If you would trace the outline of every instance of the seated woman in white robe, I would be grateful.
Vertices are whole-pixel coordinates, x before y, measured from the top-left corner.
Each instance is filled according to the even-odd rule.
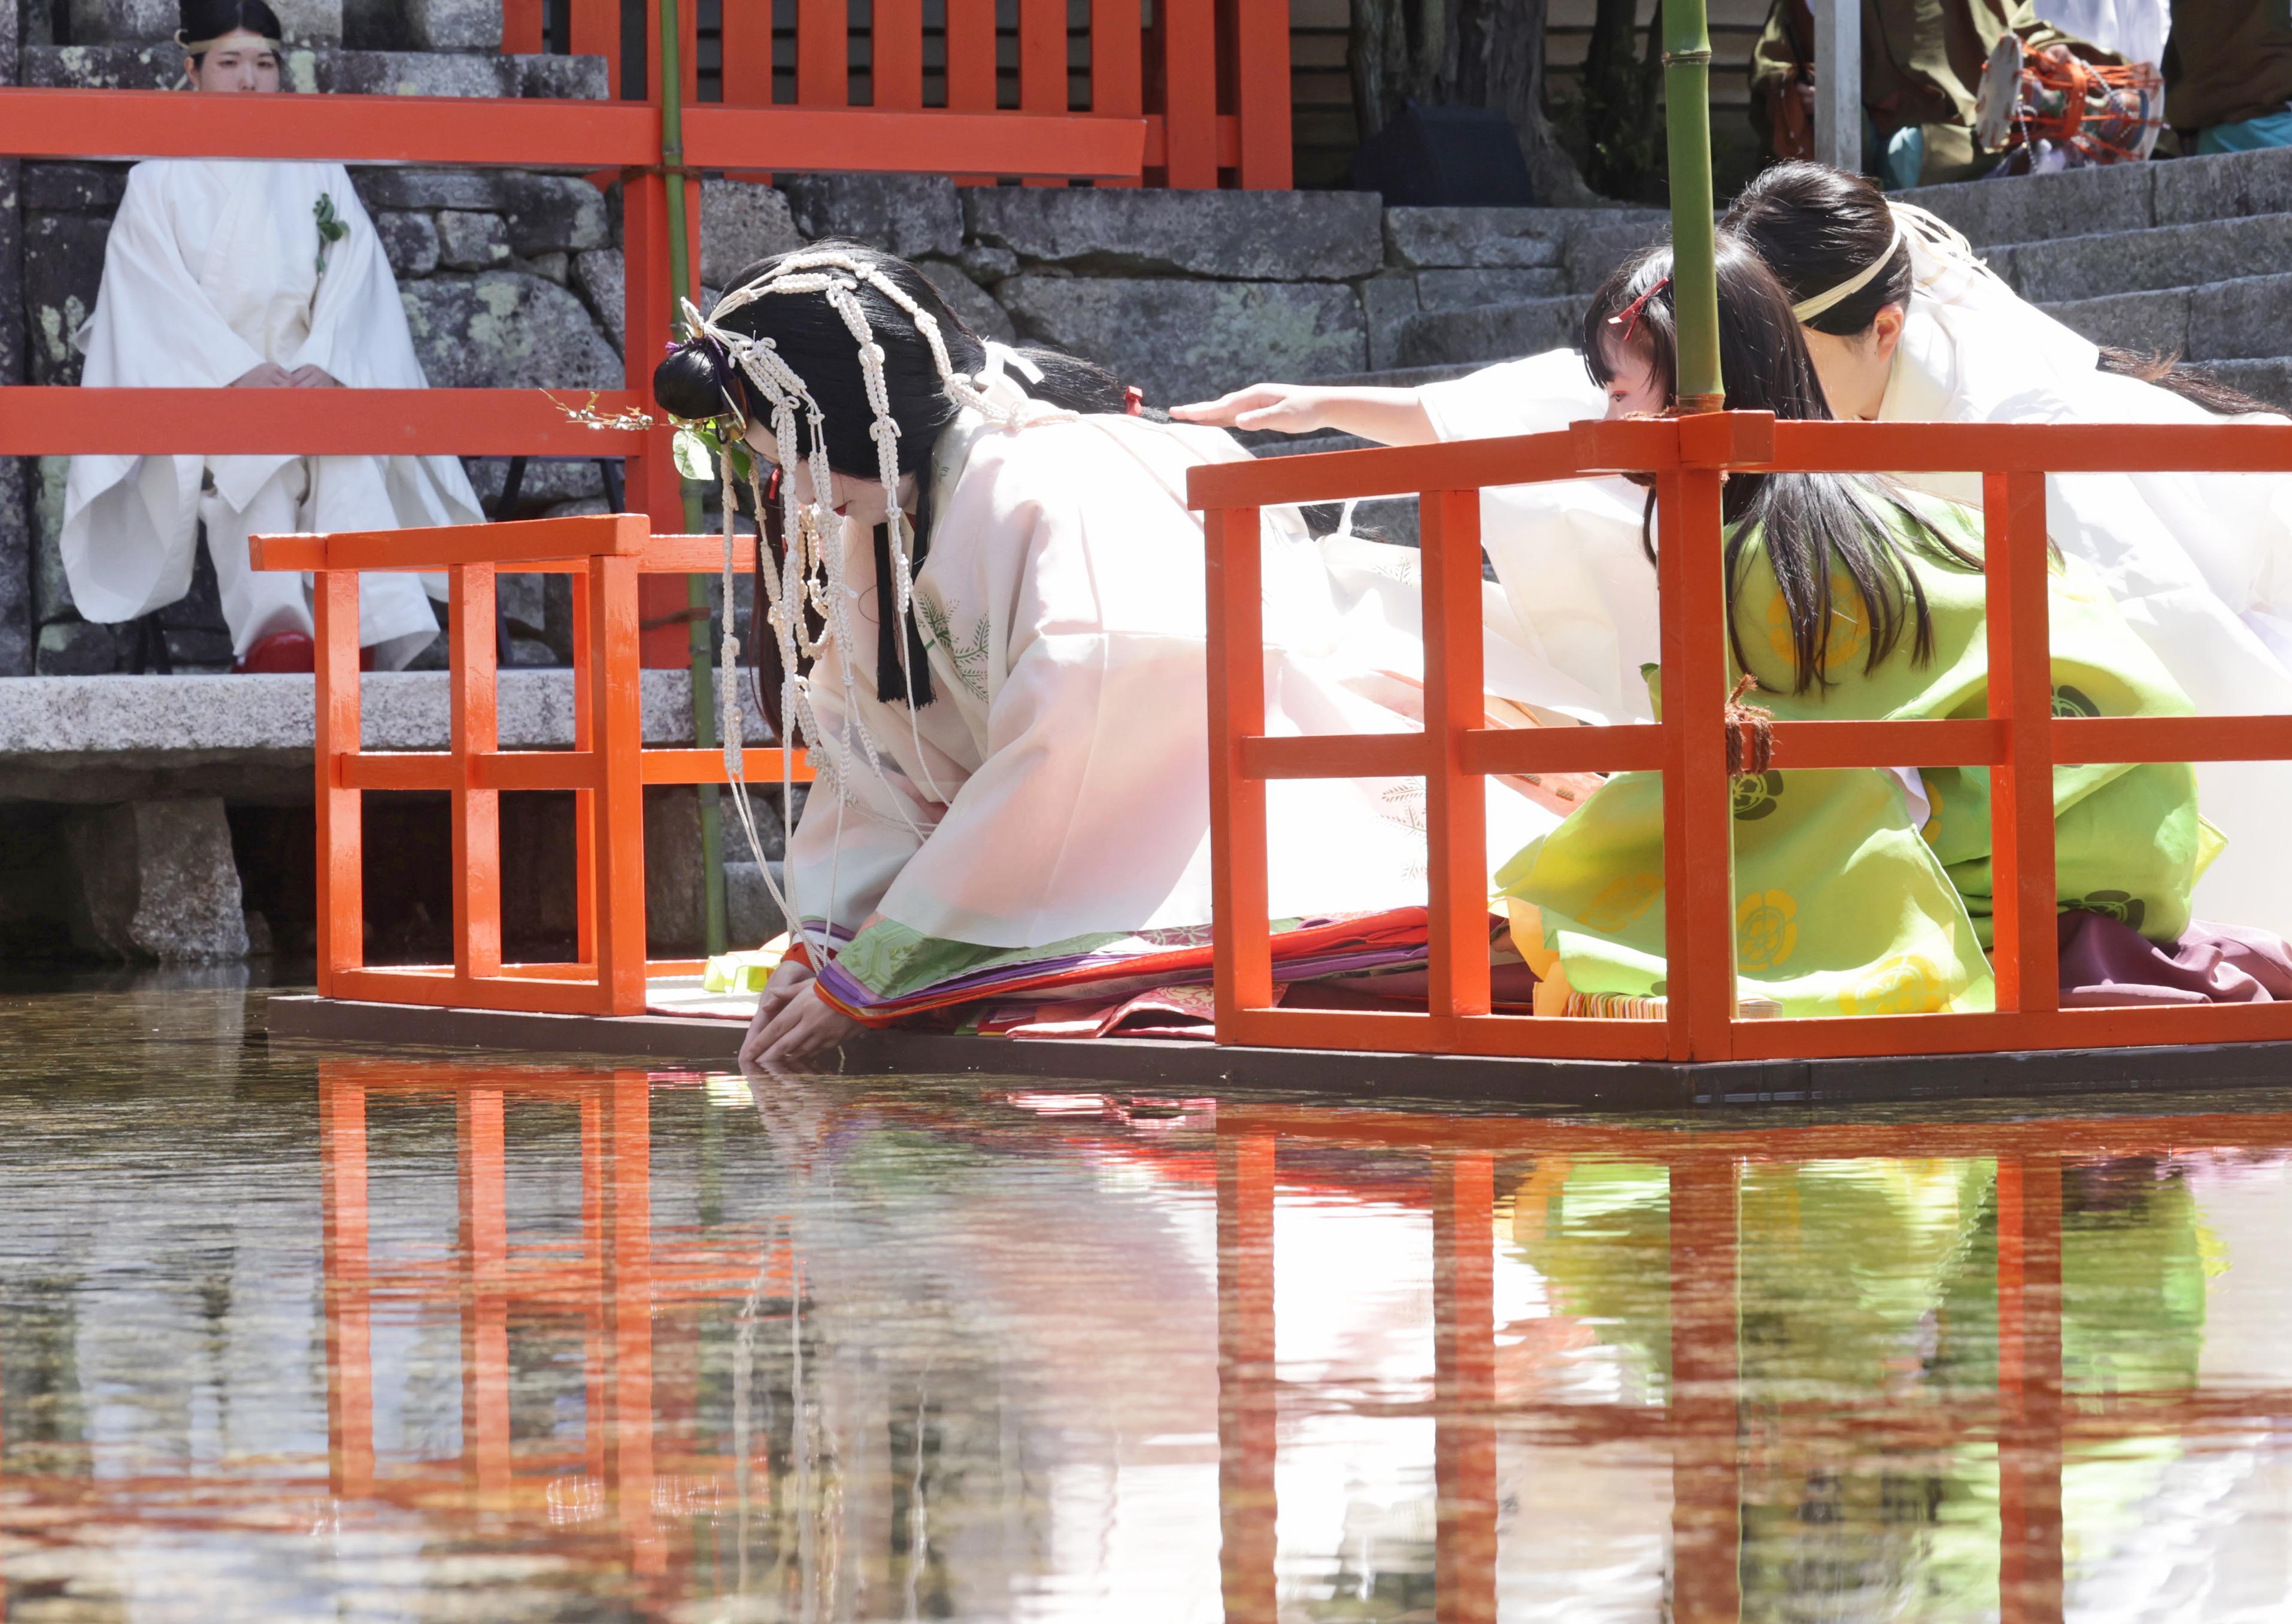
[[[96,309],[79,335],[87,387],[416,388],[425,386],[393,277],[345,169],[336,164],[170,158],[135,165],[109,235]],[[61,551],[77,611],[90,622],[126,622],[181,599],[190,588],[198,526],[204,524],[238,669],[311,671],[312,618],[302,577],[251,570],[247,540],[252,534],[377,529],[483,521],[483,513],[459,462],[451,456],[303,456],[270,455],[77,456],[69,467]],[[203,94],[278,92],[279,21],[262,0],[187,0],[182,10],[188,82]],[[435,636],[438,623],[417,576],[375,572],[362,579],[359,641],[381,668],[400,667]]]
[[[1190,466],[1247,456],[1227,435],[1128,414],[1118,382],[1071,357],[981,344],[910,265],[860,245],[825,244],[752,266],[655,375],[656,399],[678,419],[712,421],[732,480],[779,473],[779,570],[766,576],[785,737],[807,744],[818,778],[787,849],[785,910],[803,941],[767,985],[742,1054],[750,1062],[794,1063],[870,1023],[1021,987],[1037,993],[1207,979],[1211,893],[1203,529],[1184,496]],[[1423,960],[1425,889],[1421,784],[1388,779],[1269,783],[1268,893],[1281,979]],[[1269,511],[1260,533],[1269,733],[1403,731],[1410,670],[1387,617],[1367,627],[1373,657],[1352,652],[1346,603],[1293,512]],[[1490,785],[1488,844],[1499,856],[1558,822],[1556,813],[1500,783]]]
[[[1800,161],[1773,166],[1754,179],[1730,208],[1725,227],[1756,248],[1792,296],[1834,414],[1845,420],[2181,424],[2284,420],[2261,403],[2161,362],[2100,348],[2023,301],[1977,260],[1961,237],[1927,214],[1887,199],[1863,178]],[[2292,476],[2135,473],[2056,475],[2047,480],[2047,531],[2062,553],[2093,566],[2131,625],[2201,713],[2292,713]],[[2198,895],[2199,911],[2292,930],[2292,860],[2280,835],[2285,808],[2292,804],[2292,766],[2276,763],[2201,763],[2198,768],[2206,812],[2231,840]],[[1973,505],[1982,497],[1979,476],[1917,473],[1897,476],[1904,486]]]

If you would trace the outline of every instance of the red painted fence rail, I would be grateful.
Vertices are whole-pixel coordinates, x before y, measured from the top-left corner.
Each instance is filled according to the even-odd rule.
[[[1210,739],[1219,1041],[1280,1046],[1610,1060],[1774,1060],[2292,1039],[2292,1004],[2060,1009],[2051,770],[2059,763],[2292,758],[2292,715],[2058,719],[2052,715],[2044,482],[2047,473],[2127,471],[2292,472],[2292,426],[1848,424],[1790,422],[1739,411],[1675,420],[1578,424],[1566,432],[1203,466],[1190,472],[1190,503],[1206,513],[1210,572]],[[1986,721],[1775,724],[1775,760],[1799,768],[1985,765],[1992,771],[1996,1012],[1746,1021],[1736,1019],[1731,799],[1721,716],[1729,689],[1720,491],[1729,470],[1971,471],[1983,477],[1990,694]],[[1481,727],[1480,489],[1620,472],[1650,473],[1658,491],[1662,723],[1511,731]],[[1485,774],[1631,769],[1663,772],[1668,1001],[1662,1022],[1492,1014],[1486,925]],[[1421,500],[1426,686],[1424,731],[1380,736],[1266,738],[1257,512],[1264,505],[1413,493]],[[1274,1007],[1266,887],[1266,780],[1370,775],[1426,778],[1432,932],[1428,1013],[1294,1011]]]

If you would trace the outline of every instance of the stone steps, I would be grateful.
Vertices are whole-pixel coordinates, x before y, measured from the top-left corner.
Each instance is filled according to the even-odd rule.
[[[1913,190],[1898,195],[1948,221],[1978,246],[2017,244],[2292,213],[2292,149],[2282,149],[2074,171],[2056,175],[1969,182]]]
[[[2292,273],[2242,277],[2198,285],[2126,292],[2049,303],[2044,307],[2066,324],[2092,340],[2136,350],[2176,354],[2198,362],[2259,360],[2276,361],[2292,356]]]

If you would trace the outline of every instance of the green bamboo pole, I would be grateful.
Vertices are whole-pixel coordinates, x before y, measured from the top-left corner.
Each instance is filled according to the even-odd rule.
[[[1710,53],[1706,0],[1661,0],[1677,342],[1677,407],[1682,415],[1722,409],[1724,399],[1719,357],[1708,88]]]
[[[690,252],[682,134],[681,24],[677,0],[660,0],[661,140],[673,301],[683,297],[690,285]],[[717,747],[707,581],[704,575],[688,576],[688,602],[690,609],[690,682],[696,746],[705,750]],[[729,934],[722,856],[722,820],[717,786],[709,784],[698,787],[703,849],[706,950],[711,957],[726,952]],[[683,494],[685,531],[697,534],[702,525],[701,498],[688,486]],[[673,304],[672,332],[679,326]]]

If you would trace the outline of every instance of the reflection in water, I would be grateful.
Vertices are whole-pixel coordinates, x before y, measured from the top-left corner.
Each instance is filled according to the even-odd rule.
[[[2148,1114],[2034,1122],[1705,1117],[1691,1123],[1206,1101],[1156,1102],[919,1080],[749,1087],[732,1078],[267,1052],[238,991],[174,990],[21,999],[0,1014],[0,1570],[8,1620],[371,1619],[1529,1620],[2276,1619],[2292,1596],[2292,1338],[2284,1239],[2292,1218],[2292,1115],[2165,1100]]]

